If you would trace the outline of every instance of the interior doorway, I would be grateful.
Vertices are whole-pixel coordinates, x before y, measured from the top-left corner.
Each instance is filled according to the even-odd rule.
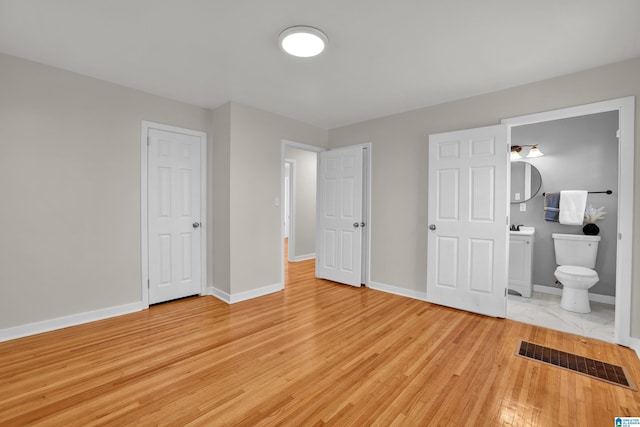
[[[631,293],[633,217],[633,202],[634,198],[633,183],[635,97],[628,97],[568,108],[507,119],[501,122],[508,125],[508,138],[511,146],[512,131],[514,127],[536,124],[614,111],[618,112],[618,154],[617,159],[618,165],[617,188],[610,189],[617,192],[617,226],[615,232],[615,242],[609,250],[615,251],[615,321],[613,342],[627,346],[631,345]],[[557,189],[548,189],[553,192]]]
[[[633,215],[634,193],[633,189],[634,173],[634,143],[635,97],[628,97],[502,120],[502,125],[507,138],[506,150],[503,155],[508,159],[509,148],[512,144],[512,128],[525,125],[614,111],[618,113],[618,181],[617,226],[615,237],[616,264],[615,275],[615,321],[613,342],[627,346],[631,346],[631,307]],[[427,296],[429,296],[429,286],[452,287],[459,286],[456,275],[439,275],[437,268],[429,268],[433,276],[427,280]],[[457,212],[457,206],[449,201],[443,207],[440,217],[446,219]],[[510,185],[509,176],[496,182],[498,191],[508,194]],[[503,302],[505,309],[507,303],[506,280],[494,281],[494,285],[504,288]],[[442,240],[448,236],[435,235],[453,251],[457,244],[455,239]],[[441,149],[441,154],[451,157],[457,157],[456,146]],[[433,234],[439,228],[430,215],[430,229]],[[455,188],[458,184],[453,170],[450,187]],[[499,258],[507,264],[508,252]],[[509,226],[509,215],[505,215],[506,222],[503,226]],[[506,241],[501,247],[508,249],[510,244]],[[477,308],[474,310],[462,309],[479,312],[484,311]],[[437,204],[429,202],[430,209]],[[459,271],[453,265],[450,271]],[[505,204],[509,203],[505,196]]]
[[[316,258],[317,252],[317,240],[318,230],[316,226],[319,153],[327,149],[287,140],[281,140],[281,173],[282,179],[281,200],[285,200],[285,185],[286,169],[289,168],[289,183],[287,187],[289,191],[289,224],[288,237],[285,239],[285,218],[286,214],[285,203],[281,203],[281,226],[282,282],[286,287],[286,267],[288,262],[297,262]],[[369,221],[371,185],[370,169],[371,165],[371,143],[355,145],[363,151],[363,195],[362,199],[363,221],[366,227],[362,230],[361,281],[366,287],[369,280],[370,250],[370,232]]]
[[[531,236],[512,230],[509,269],[510,281],[507,318],[610,342],[614,340],[615,301],[618,188],[618,145],[617,132],[619,128],[618,110],[513,127],[511,134],[513,146],[528,147],[536,144],[543,156],[515,158],[511,163],[511,224],[526,224]],[[581,189],[589,191],[585,208],[600,209],[607,213],[598,222],[598,251],[594,268],[599,277],[597,282],[589,291],[591,313],[574,313],[562,309],[559,302],[563,292],[554,275],[556,264],[553,235],[558,234],[583,234],[582,226],[563,225],[540,214],[544,211],[544,193]],[[524,166],[531,170],[530,176],[536,176],[535,194],[518,193],[525,187]],[[525,264],[531,268],[522,268]]]
[[[282,196],[281,231],[282,251],[282,283],[286,285],[286,277],[285,270],[288,262],[298,262],[315,258],[315,228],[317,176],[317,153],[325,150],[322,148],[286,140],[281,142]]]

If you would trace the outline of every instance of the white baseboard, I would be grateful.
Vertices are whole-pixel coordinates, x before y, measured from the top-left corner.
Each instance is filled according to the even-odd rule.
[[[640,339],[632,337],[629,337],[629,347],[636,352],[636,354],[640,359]]]
[[[211,295],[228,304],[230,304],[231,298],[229,294],[213,286],[209,286],[207,289],[207,295]]]
[[[309,254],[297,256],[294,257],[293,262],[297,262],[304,261],[317,258],[315,253],[310,253],[312,254]]]
[[[426,300],[426,291],[424,292],[402,288],[373,281],[369,281],[369,287],[372,289],[393,294],[401,296],[407,297],[424,301]]]
[[[562,290],[563,289],[545,285],[537,285],[533,284],[533,291],[537,292],[555,295],[562,295]],[[595,302],[603,303],[611,305],[615,305],[615,297],[606,295],[599,294],[589,293],[589,300]]]
[[[278,284],[271,285],[243,292],[232,294],[222,291],[212,286],[208,288],[208,294],[213,296],[229,304],[235,303],[255,298],[280,291],[284,289],[282,284],[278,283]]]
[[[143,309],[142,302],[138,302],[117,306],[86,312],[61,317],[8,328],[0,330],[0,342],[6,341],[73,326],[140,311]]]

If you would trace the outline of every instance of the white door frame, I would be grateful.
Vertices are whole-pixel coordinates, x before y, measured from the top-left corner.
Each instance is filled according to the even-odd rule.
[[[367,224],[366,225],[366,231],[363,235],[363,248],[364,254],[362,262],[363,264],[363,271],[362,280],[365,286],[369,287],[370,278],[371,252],[371,200],[372,154],[372,143],[361,143],[352,146],[360,146],[366,149],[364,174],[363,203],[363,215],[366,211]],[[281,142],[281,159],[280,163],[281,167],[281,195],[280,200],[283,200],[284,175],[285,150],[287,146],[318,153],[329,149],[284,139]],[[284,260],[284,239],[281,238],[280,258],[281,272],[281,282],[285,287]],[[281,231],[280,236],[284,236],[284,206],[281,202]],[[292,235],[292,226],[293,222],[290,223],[289,251],[291,251]],[[291,195],[290,203],[293,203],[295,195]],[[291,206],[292,217],[295,208]]]
[[[631,346],[631,308],[632,260],[634,181],[634,156],[635,132],[634,128],[635,112],[635,96],[626,97],[534,114],[503,119],[502,123],[507,124],[508,142],[511,143],[511,127],[612,111],[619,111],[619,132],[620,130],[618,161],[618,233],[616,263],[615,330],[614,341],[625,346]]]
[[[207,203],[206,192],[207,136],[205,132],[198,131],[167,125],[146,121],[141,121],[141,179],[140,183],[141,205],[141,287],[142,309],[149,308],[149,258],[148,235],[148,138],[150,129],[154,129],[193,136],[200,138],[201,152],[201,189],[200,193],[201,207],[199,215],[201,219],[201,246],[200,250],[201,262],[201,288],[200,295],[206,294],[207,273],[207,256],[206,252],[207,242],[207,214],[206,209]]]
[[[288,199],[289,207],[289,223],[288,246],[288,261],[295,261],[295,219],[296,183],[295,172],[296,174],[296,161],[293,159],[285,159],[284,162],[289,165],[289,201]],[[286,212],[283,205],[283,219],[285,218]],[[282,199],[284,202],[284,185],[283,188],[283,194]],[[283,176],[283,183],[284,181],[284,174]],[[284,237],[284,230],[283,235]]]

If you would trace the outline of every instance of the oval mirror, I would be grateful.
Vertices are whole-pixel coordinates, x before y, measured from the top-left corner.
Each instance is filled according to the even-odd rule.
[[[540,190],[542,182],[540,173],[536,167],[529,163],[524,161],[511,162],[511,190],[510,199],[511,203],[523,203],[535,197]]]

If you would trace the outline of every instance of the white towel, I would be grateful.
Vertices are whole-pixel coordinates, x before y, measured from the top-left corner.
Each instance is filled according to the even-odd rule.
[[[586,206],[587,195],[587,191],[578,190],[574,191],[561,191],[559,207],[559,220],[560,224],[571,225],[582,225],[584,218],[584,214]]]

